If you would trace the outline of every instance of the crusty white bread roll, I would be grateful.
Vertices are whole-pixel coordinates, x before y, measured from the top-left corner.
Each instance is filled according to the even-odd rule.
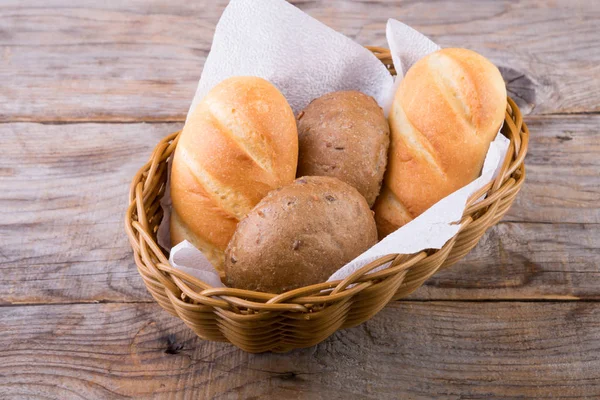
[[[171,240],[174,245],[186,239],[201,251],[218,270],[222,271],[224,251],[235,230],[237,223],[271,190],[293,181],[295,177],[298,154],[298,143],[295,117],[285,97],[268,81],[255,77],[234,77],[225,80],[213,88],[200,103],[186,122],[174,155],[171,174],[171,195],[172,199]]]
[[[389,117],[391,137],[388,165],[382,190],[374,208],[380,239],[413,219],[441,199],[474,180],[480,173],[489,145],[496,135],[503,121],[507,104],[505,84],[499,70],[485,57],[466,49],[449,48],[437,51],[421,59],[410,68],[396,92]]]

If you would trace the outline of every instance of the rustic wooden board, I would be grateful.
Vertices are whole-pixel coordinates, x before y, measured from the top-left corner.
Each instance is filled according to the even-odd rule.
[[[182,123],[124,124],[52,124],[0,123],[0,176],[0,303],[46,303],[117,301],[151,301],[136,270],[122,224],[130,180],[149,155],[155,143],[165,135],[180,128]],[[600,196],[598,181],[600,138],[596,133],[600,116],[541,117],[531,118],[532,140],[530,154],[527,161],[528,179],[508,219],[515,222],[501,224],[490,231],[470,256],[459,265],[435,277],[411,298],[418,299],[450,299],[597,298],[600,294],[600,224],[584,222],[600,222],[598,200]]]
[[[0,166],[0,266],[2,272],[0,302],[56,302],[109,300],[114,301],[131,301],[148,298],[134,264],[124,231],[124,217],[128,199],[129,184],[135,173],[147,160],[153,147],[162,137],[180,128],[182,124],[102,124],[84,125],[0,124],[0,151],[3,155]]]
[[[75,3],[64,0],[33,1],[7,0],[0,3],[0,77],[2,81],[0,121],[180,121],[184,119],[211,44],[214,27],[227,1],[204,2],[144,0],[123,2],[86,0]],[[479,2],[475,8],[469,0],[441,0],[432,5],[428,2],[335,0],[326,3],[300,0],[293,3],[313,16],[364,45],[385,45],[385,24],[388,18],[398,18],[422,31],[443,46],[468,47],[481,52],[500,66],[507,80],[510,93],[517,98],[524,111],[538,114],[557,113],[594,112],[600,110],[600,48],[597,44],[597,21],[600,16],[600,9],[593,0],[540,2],[506,0]]]
[[[487,232],[478,245],[468,256],[459,263],[446,270],[440,271],[429,280],[410,299],[443,299],[447,300],[460,299],[552,299],[557,300],[600,299],[600,224],[590,224],[500,223]]]
[[[525,119],[531,132],[529,148],[526,160],[526,181],[513,206],[505,219],[511,221],[590,223],[600,223],[600,136],[597,131],[600,124],[600,115],[573,115],[571,116],[532,116]]]
[[[0,397],[12,398],[115,399],[132,397],[165,399],[182,398],[256,399],[260,398],[339,399],[370,398],[374,399],[421,398],[598,398],[600,391],[600,304],[591,302],[396,302],[362,326],[338,332],[319,346],[286,354],[247,354],[227,344],[201,341],[181,322],[151,304],[104,304],[0,307],[0,314]]]
[[[397,18],[424,32],[444,47],[459,46],[478,50],[500,66],[511,94],[521,106],[532,132],[525,185],[504,221],[489,231],[470,255],[458,265],[437,274],[406,301],[392,303],[367,324],[340,332],[316,347],[285,354],[249,355],[227,344],[201,341],[180,321],[160,309],[145,290],[132,259],[122,224],[130,178],[148,157],[156,142],[168,133],[180,129],[210,46],[216,22],[228,1],[134,0],[127,1],[5,0],[0,3],[0,349],[0,398],[105,399],[134,398],[308,398],[312,399],[397,398],[600,398],[600,141],[600,47],[597,43],[600,6],[589,0],[502,0],[473,3],[467,0],[406,1],[298,0],[292,2],[313,16],[364,45],[385,45],[386,18]]]

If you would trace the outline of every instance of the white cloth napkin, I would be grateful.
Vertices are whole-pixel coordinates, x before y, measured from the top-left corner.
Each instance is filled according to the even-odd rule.
[[[437,45],[415,30],[393,19],[388,20],[386,35],[398,76],[395,80],[379,60],[367,49],[319,22],[283,0],[231,0],[217,25],[211,50],[204,67],[188,116],[207,92],[222,80],[231,76],[250,75],[265,78],[278,87],[290,103],[294,112],[300,111],[312,100],[326,93],[339,90],[357,90],[373,96],[384,109],[388,110],[398,84],[411,65],[426,55],[439,49]],[[469,196],[492,180],[502,164],[510,142],[500,132],[489,148],[481,176],[470,184],[441,200],[421,215],[384,239],[333,274],[328,280],[342,279],[373,260],[388,254],[411,254],[426,249],[439,249],[458,232],[460,219]],[[172,265],[214,286],[222,286],[217,272],[201,253],[185,240],[170,250],[169,235],[170,197],[168,184],[162,203],[165,215],[158,232],[159,244],[171,252],[169,261]]]

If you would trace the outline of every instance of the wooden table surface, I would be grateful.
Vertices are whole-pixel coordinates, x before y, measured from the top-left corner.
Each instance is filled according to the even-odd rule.
[[[159,139],[182,126],[225,1],[147,0],[116,1],[2,0],[0,10],[0,398],[104,399],[139,398],[314,398],[318,399],[391,398],[599,398],[600,390],[600,2],[592,0],[496,1],[437,0],[295,1],[296,6],[363,45],[385,46],[385,22],[391,16],[415,27],[443,46],[463,46],[479,51],[501,67],[511,95],[519,102],[531,131],[526,183],[506,218],[487,233],[473,252],[462,262],[436,275],[408,299],[393,303],[365,325],[338,332],[318,346],[285,354],[247,354],[227,344],[200,341],[182,322],[163,311],[149,296],[137,271],[123,227],[129,182]]]

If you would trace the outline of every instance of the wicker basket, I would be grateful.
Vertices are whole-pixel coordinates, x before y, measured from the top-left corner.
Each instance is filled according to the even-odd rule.
[[[248,352],[284,352],[296,348],[313,346],[327,338],[337,330],[357,325],[371,318],[390,301],[407,296],[418,288],[438,270],[452,265],[465,256],[477,243],[487,229],[497,223],[510,207],[525,179],[524,160],[528,142],[528,130],[515,103],[509,97],[503,132],[511,141],[508,153],[497,178],[470,198],[462,219],[460,231],[439,250],[431,250],[409,255],[390,254],[371,263],[341,281],[322,283],[276,295],[230,288],[215,288],[169,265],[168,258],[156,243],[156,233],[163,214],[159,202],[164,192],[167,175],[167,160],[176,147],[179,133],[170,134],[158,144],[149,160],[135,176],[131,185],[125,225],[133,250],[135,262],[147,288],[158,303],[167,311],[183,320],[200,338],[216,341],[227,341]],[[395,74],[389,50],[371,47],[371,51]],[[391,261],[391,266],[381,271],[369,274],[372,269]],[[487,198],[475,204],[475,200],[485,194]]]

